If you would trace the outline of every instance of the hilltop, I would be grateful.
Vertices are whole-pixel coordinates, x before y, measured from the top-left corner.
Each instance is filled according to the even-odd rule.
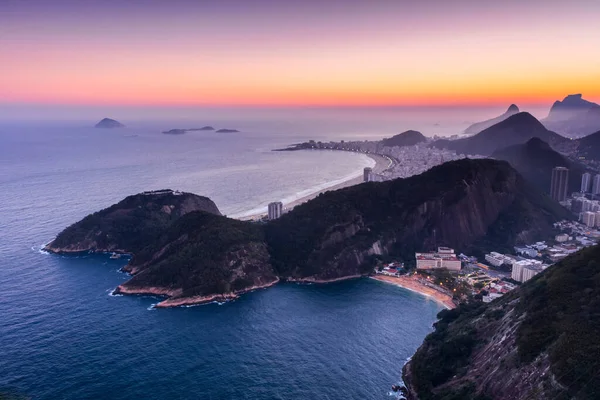
[[[548,144],[539,138],[535,137],[523,144],[518,144],[497,150],[492,154],[492,158],[508,161],[519,173],[542,192],[549,193],[550,187],[552,168],[559,166],[567,167],[569,170],[569,192],[576,192],[580,190],[581,178],[582,174],[588,170],[584,166],[567,158],[554,150]]]
[[[108,118],[104,118],[94,126],[96,127],[94,128],[110,128],[108,129],[117,128],[121,128],[126,126],[123,124],[113,119]]]
[[[154,240],[167,227],[182,216],[193,211],[205,211],[213,214],[220,215],[218,208],[210,199],[190,193],[179,192],[167,190],[145,192],[128,197],[116,204],[86,217],[62,231],[54,240],[45,246],[45,250],[55,253],[74,253],[91,251],[96,252],[112,252],[135,253]]]
[[[578,143],[577,154],[582,157],[592,160],[600,161],[600,131],[599,131],[592,134],[582,138],[577,141]]]
[[[488,304],[463,305],[456,309],[443,311],[438,314],[439,320],[435,325],[435,331],[428,336],[404,369],[404,379],[410,390],[409,399],[434,400],[494,400],[597,399],[600,391],[600,301],[600,247],[596,246],[581,251],[564,259],[508,294]]]
[[[511,104],[506,111],[502,115],[480,122],[475,123],[470,126],[466,129],[465,128],[464,134],[472,135],[480,132],[498,123],[503,121],[509,117],[520,112],[519,108],[515,104]]]
[[[546,127],[566,136],[575,138],[585,136],[600,130],[600,105],[583,99],[581,94],[567,95],[562,101],[556,101],[551,108],[548,116],[542,121]]]
[[[441,139],[432,143],[431,146],[441,148],[445,148],[456,151],[457,153],[466,154],[491,155],[494,151],[507,146],[524,143],[533,137],[537,137],[550,144],[552,147],[564,145],[569,140],[547,129],[546,129],[543,124],[530,114],[526,112],[520,112],[509,117],[503,121],[492,126],[471,137],[454,140]]]
[[[466,160],[444,163],[418,176],[377,183],[372,182],[325,193],[266,224],[239,221],[223,217],[210,199],[190,194],[141,194],[132,196],[105,210],[87,217],[63,231],[46,249],[55,252],[96,251],[124,251],[135,255],[124,269],[134,276],[116,290],[121,293],[164,295],[170,297],[158,306],[170,306],[233,298],[249,290],[274,284],[280,279],[297,281],[324,282],[369,274],[377,257],[385,254],[412,261],[415,252],[445,244],[461,251],[510,249],[512,245],[547,237],[555,221],[570,217],[566,210],[534,189],[506,162],[486,159]],[[176,203],[177,196],[186,199]]]
[[[396,146],[400,147],[409,146],[413,146],[427,141],[427,138],[421,133],[417,131],[412,130],[408,130],[392,137],[381,140],[381,145],[383,146],[392,147]]]

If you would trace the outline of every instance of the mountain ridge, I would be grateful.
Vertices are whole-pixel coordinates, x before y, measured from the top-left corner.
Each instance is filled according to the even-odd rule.
[[[471,135],[476,134],[498,123],[503,121],[512,115],[516,114],[520,112],[520,110],[517,105],[511,104],[505,112],[499,116],[483,121],[474,123],[464,130],[463,134]]]

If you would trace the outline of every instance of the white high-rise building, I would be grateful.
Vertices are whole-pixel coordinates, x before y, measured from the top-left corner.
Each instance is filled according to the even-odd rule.
[[[582,221],[586,226],[590,227],[594,227],[595,225],[595,219],[596,213],[587,211],[582,213]]]
[[[592,183],[592,177],[590,173],[587,172],[582,175],[581,186],[581,193],[586,193],[590,191],[591,181]]]
[[[600,227],[600,211],[597,211],[595,217],[595,221],[596,227]]]
[[[592,194],[600,194],[600,174],[596,174],[593,179],[592,190]]]
[[[268,204],[268,218],[269,220],[273,220],[278,218],[281,217],[283,210],[283,206],[282,202],[273,202]]]
[[[364,169],[363,176],[363,180],[364,182],[368,182],[372,180],[372,168],[368,167],[365,167]]]

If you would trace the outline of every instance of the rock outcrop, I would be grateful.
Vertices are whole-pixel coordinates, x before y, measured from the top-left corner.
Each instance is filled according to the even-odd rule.
[[[389,138],[384,139],[380,142],[382,146],[391,147],[399,146],[397,147],[413,146],[427,141],[427,139],[424,135],[417,131],[409,130]]]
[[[501,115],[494,118],[489,119],[485,121],[475,123],[468,127],[464,132],[464,134],[473,135],[478,133],[498,123],[503,121],[509,117],[520,112],[519,108],[515,104],[511,104],[505,113]]]
[[[566,97],[561,101],[556,101],[553,105],[547,118],[541,120],[547,128],[557,132],[565,136],[573,138],[579,138],[600,130],[600,105],[583,99],[582,94],[573,94]]]
[[[123,124],[113,119],[108,118],[104,118],[99,122],[95,125],[95,128],[105,128],[109,129],[116,128],[121,128],[126,126]]]
[[[472,304],[441,312],[434,332],[429,335],[404,369],[404,380],[408,387],[410,400],[430,400],[449,399],[476,400],[481,399],[496,400],[597,399],[600,392],[600,309],[600,247],[596,246],[570,256],[503,297],[488,304]]]

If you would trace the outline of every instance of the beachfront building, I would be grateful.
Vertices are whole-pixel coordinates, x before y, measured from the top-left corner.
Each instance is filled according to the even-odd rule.
[[[268,218],[269,220],[273,220],[278,218],[282,216],[283,210],[283,203],[281,202],[273,202],[268,204]]]
[[[367,182],[371,181],[372,169],[373,168],[367,167],[365,169],[364,167],[363,180],[365,182]]]
[[[423,270],[440,269],[445,269],[453,271],[457,271],[461,270],[461,262],[457,257],[453,249],[446,247],[438,247],[437,252],[429,253],[416,253],[415,256],[417,269]]]

